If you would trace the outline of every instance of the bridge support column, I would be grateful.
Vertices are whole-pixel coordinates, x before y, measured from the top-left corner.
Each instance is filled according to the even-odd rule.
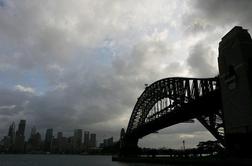
[[[140,154],[140,153],[139,149],[137,145],[138,143],[138,139],[133,139],[125,137],[125,138],[122,143],[122,146],[120,148],[120,155],[123,156],[136,156]]]
[[[220,80],[222,100],[223,111],[224,115],[225,135],[226,146],[228,151],[232,153],[243,155],[252,155],[252,88],[252,42],[251,38],[249,34],[246,30],[241,27],[235,27],[224,36],[219,44],[219,56],[218,60],[219,64]]]

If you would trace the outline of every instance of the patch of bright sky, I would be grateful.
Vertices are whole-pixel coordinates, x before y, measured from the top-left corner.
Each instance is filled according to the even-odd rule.
[[[4,7],[5,5],[4,1],[2,0],[0,0],[0,7]]]
[[[0,83],[2,88],[12,89],[17,85],[21,85],[26,87],[30,87],[34,89],[35,89],[37,95],[43,95],[48,89],[49,84],[43,72],[39,70],[28,70],[30,71],[25,71],[18,73],[15,74],[15,77],[12,77],[14,76],[9,74],[11,73],[6,72],[2,72],[0,73],[1,79]]]
[[[198,140],[204,141],[211,140],[216,140],[211,134],[210,132],[206,130],[204,126],[197,120],[195,120],[194,123],[180,123],[160,130],[156,133],[152,133],[152,134],[146,136],[139,140],[139,146],[141,147],[156,148],[163,148],[161,147],[170,148],[179,148],[181,147],[183,139],[186,143],[188,147],[194,147],[198,144]],[[158,140],[155,145],[151,144],[150,142],[154,140]],[[178,144],[178,140],[180,140],[181,144]],[[188,129],[191,130],[191,131],[188,131]],[[193,131],[195,129],[196,132]]]
[[[115,50],[114,41],[111,40],[111,39],[108,39],[104,40],[103,44],[99,47],[94,50],[94,59],[92,60],[97,61],[98,64],[109,65],[111,64],[112,60],[112,59],[115,55]]]

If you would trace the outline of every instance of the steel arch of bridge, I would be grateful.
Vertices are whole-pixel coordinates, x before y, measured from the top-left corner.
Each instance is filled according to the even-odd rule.
[[[219,81],[218,77],[210,78],[203,78],[199,79],[195,78],[190,78],[174,77],[172,78],[167,78],[159,80],[148,86],[137,100],[130,118],[125,137],[125,143],[135,140],[137,145],[138,139],[143,137],[160,129],[195,118],[199,120],[213,135],[218,140],[224,145],[224,137],[223,116],[221,108],[220,91]]]

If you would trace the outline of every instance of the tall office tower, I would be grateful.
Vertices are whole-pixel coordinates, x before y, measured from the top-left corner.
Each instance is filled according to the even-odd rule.
[[[28,143],[26,147],[26,150],[29,151],[34,151],[35,148],[34,145],[36,132],[36,129],[34,125],[31,129],[31,132],[30,137],[28,141]]]
[[[104,139],[103,143],[104,147],[111,147],[113,144],[113,137],[111,137],[107,139]]]
[[[122,128],[120,134],[120,148],[123,148],[124,146],[124,140],[125,134],[125,130],[126,129]]]
[[[82,129],[76,129],[74,130],[73,143],[73,149],[75,153],[80,153],[82,149],[81,147],[82,143]]]
[[[53,138],[53,129],[51,128],[52,129],[48,129],[46,130],[45,141],[47,142],[51,142],[51,141]]]
[[[18,131],[17,129],[15,140],[14,151],[17,153],[24,153],[25,149],[24,150],[25,138],[25,129],[26,121],[24,120],[20,120],[20,122],[18,126]]]
[[[90,132],[86,131],[84,133],[84,149],[88,149],[89,145],[89,133]]]
[[[53,135],[53,129],[51,128],[52,129],[48,129],[46,130],[45,141],[45,146],[44,149],[45,147],[45,151],[50,152],[52,147]]]
[[[95,148],[96,146],[96,134],[92,133],[91,132],[90,139],[90,147]]]
[[[63,153],[64,151],[64,141],[63,132],[58,132],[57,135],[57,147],[58,145],[57,149],[58,147],[57,152],[59,153]]]
[[[20,120],[20,122],[18,128],[18,135],[20,136],[24,136],[25,130],[26,120]]]
[[[9,127],[8,136],[13,136],[11,135],[15,134],[15,122],[13,122]]]
[[[15,122],[14,122],[9,126],[8,137],[9,135],[11,145],[13,145],[15,141]]]
[[[58,132],[57,134],[57,138],[58,140],[62,139],[63,135],[63,133],[62,132]]]
[[[42,141],[41,138],[41,134],[38,132],[33,136],[34,140],[34,146],[35,150],[40,151],[41,151],[41,145]]]
[[[26,146],[28,151],[40,151],[41,149],[41,136],[39,132],[36,132],[36,128],[34,126],[31,130],[31,133],[30,138],[28,142],[27,146]]]
[[[247,30],[240,27],[236,26],[222,38],[222,40],[219,44],[219,55],[218,59],[219,65],[221,91],[223,111],[224,116],[225,134],[225,143],[228,150],[239,155],[252,155],[252,142],[251,144],[252,136],[252,40]]]
[[[31,133],[30,137],[33,137],[36,133],[36,127],[34,125],[31,129]]]

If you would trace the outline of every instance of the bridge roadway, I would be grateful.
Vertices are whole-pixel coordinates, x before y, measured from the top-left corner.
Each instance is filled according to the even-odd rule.
[[[137,147],[138,139],[164,128],[189,120],[195,118],[199,120],[213,135],[220,143],[224,144],[224,136],[223,117],[221,107],[221,99],[219,83],[219,77],[209,78],[203,78],[199,79],[195,78],[190,78],[174,77],[172,78],[166,78],[155,82],[146,88],[139,98],[134,108],[125,134],[122,139],[122,146],[124,147],[123,152]]]

